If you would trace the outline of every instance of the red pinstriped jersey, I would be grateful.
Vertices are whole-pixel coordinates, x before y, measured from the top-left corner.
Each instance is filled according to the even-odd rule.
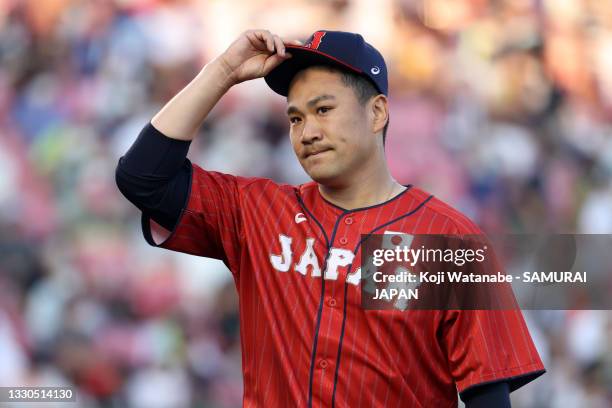
[[[177,226],[162,247],[195,255],[220,259],[231,269],[239,297],[244,387],[243,406],[248,407],[457,407],[457,393],[480,384],[508,378],[512,390],[532,380],[545,371],[519,310],[489,311],[437,311],[365,310],[361,308],[361,292],[359,287],[360,235],[387,230],[409,234],[477,234],[481,231],[462,214],[416,187],[411,187],[386,202],[363,209],[345,210],[325,201],[314,182],[299,186],[279,185],[270,180],[237,177],[203,170],[194,164],[189,199]],[[145,235],[151,243],[148,221],[144,218]]]

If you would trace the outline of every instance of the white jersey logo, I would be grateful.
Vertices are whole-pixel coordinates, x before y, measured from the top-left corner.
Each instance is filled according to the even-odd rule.
[[[303,213],[297,213],[295,216],[295,222],[298,224],[307,220],[307,219]]]
[[[293,243],[292,238],[283,234],[279,234],[279,241],[281,249],[281,254],[270,254],[270,261],[273,268],[280,272],[287,272],[292,269],[304,276],[308,276],[308,271],[310,268],[312,277],[321,277],[321,266],[319,258],[316,253],[314,248],[315,238],[307,238],[305,247],[301,254],[297,263],[294,263],[294,252],[292,247]],[[355,257],[354,253],[346,249],[333,247],[329,249],[329,255],[326,259],[324,279],[329,280],[337,280],[339,276],[338,270],[352,264]],[[353,277],[350,283],[359,284],[359,277]]]

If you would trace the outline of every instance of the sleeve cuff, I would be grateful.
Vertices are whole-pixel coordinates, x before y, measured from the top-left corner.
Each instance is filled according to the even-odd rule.
[[[180,212],[172,230],[166,229],[158,223],[154,221],[148,213],[144,211],[142,212],[141,221],[141,226],[144,238],[149,245],[156,247],[163,247],[173,236],[181,224],[184,215],[188,208],[191,195],[193,179],[193,167],[189,166],[189,182],[186,196]],[[160,243],[157,243],[154,235],[160,235]]]
[[[484,385],[491,384],[498,382],[503,381],[508,383],[510,392],[512,392],[518,389],[539,377],[547,371],[543,368],[541,368],[536,370],[515,375],[503,376],[504,375],[498,376],[492,379],[470,384],[470,385],[463,389],[459,390],[460,395],[476,387]]]

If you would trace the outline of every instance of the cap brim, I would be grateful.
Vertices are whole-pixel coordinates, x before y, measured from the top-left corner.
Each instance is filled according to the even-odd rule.
[[[362,75],[362,71],[323,52],[306,47],[294,45],[286,45],[286,51],[291,53],[292,57],[284,61],[275,68],[267,75],[264,78],[269,87],[275,92],[283,96],[288,96],[289,86],[295,75],[301,70],[314,65],[328,65],[352,71]]]

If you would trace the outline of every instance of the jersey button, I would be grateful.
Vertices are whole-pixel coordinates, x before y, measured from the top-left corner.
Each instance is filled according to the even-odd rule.
[[[347,217],[346,219],[345,217],[345,224],[347,225],[351,225],[353,223],[353,219],[351,217]]]
[[[323,359],[322,358],[319,362],[319,366],[321,369],[325,369],[327,368],[329,364],[327,360]]]
[[[348,243],[348,239],[345,237],[341,237],[339,240],[340,244],[342,245],[346,245]]]
[[[398,235],[394,235],[391,239],[391,243],[396,246],[401,244],[402,240],[402,237]]]
[[[337,302],[335,298],[329,298],[327,302],[328,306],[333,308],[334,307],[337,305]]]

